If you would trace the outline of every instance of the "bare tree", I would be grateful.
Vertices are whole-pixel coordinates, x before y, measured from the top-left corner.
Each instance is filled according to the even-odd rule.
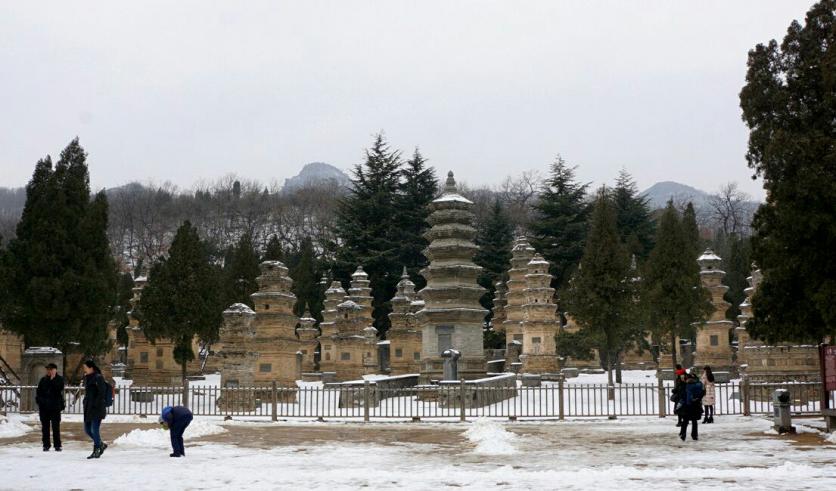
[[[739,189],[736,182],[730,182],[721,186],[717,193],[712,194],[707,202],[711,219],[725,236],[736,235],[748,235],[752,217],[751,197]]]

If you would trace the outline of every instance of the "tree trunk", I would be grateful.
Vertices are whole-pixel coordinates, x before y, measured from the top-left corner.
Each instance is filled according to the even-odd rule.
[[[672,368],[675,369],[677,362],[677,344],[676,335],[672,330],[671,335],[671,350]]]
[[[181,364],[181,373],[182,377],[181,380],[183,384],[185,384],[187,377],[187,364],[184,360]]]
[[[621,358],[622,354],[620,351],[616,353],[615,359],[616,367],[616,372],[615,377],[616,383],[621,384],[622,382],[622,363]]]
[[[615,397],[615,394],[613,380],[613,364],[612,360],[613,358],[611,354],[608,354],[607,367],[608,387],[607,394],[608,400],[613,401]]]

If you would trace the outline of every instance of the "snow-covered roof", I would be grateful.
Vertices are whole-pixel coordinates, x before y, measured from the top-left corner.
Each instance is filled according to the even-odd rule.
[[[434,203],[451,202],[460,202],[468,204],[472,204],[474,203],[463,196],[457,193],[451,193],[449,194],[445,194],[441,196],[433,201]]]
[[[379,345],[389,345],[391,344],[391,340],[385,340],[377,343]]]
[[[147,277],[144,275],[143,275],[136,277],[134,280],[135,284],[137,282],[147,282]]]
[[[238,314],[256,314],[248,305],[241,303],[235,303],[226,308],[223,313]]]
[[[46,347],[40,346],[42,347],[31,347],[25,350],[24,354],[63,354],[59,349],[52,347]]]
[[[337,305],[338,308],[340,308],[361,309],[362,307],[353,301],[351,300],[347,300]]]
[[[711,249],[708,249],[696,260],[701,261],[721,261],[722,259],[714,253]]]

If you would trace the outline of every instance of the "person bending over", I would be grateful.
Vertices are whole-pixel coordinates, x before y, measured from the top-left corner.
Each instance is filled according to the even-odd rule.
[[[169,457],[184,457],[185,455],[183,434],[193,419],[193,414],[189,409],[183,406],[165,406],[159,418],[159,422],[162,426],[170,431],[170,435],[173,452]]]

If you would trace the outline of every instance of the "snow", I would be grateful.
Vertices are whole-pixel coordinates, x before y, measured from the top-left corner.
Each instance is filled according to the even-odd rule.
[[[223,313],[226,314],[256,314],[248,305],[241,303],[234,303],[227,308]]]
[[[474,203],[463,196],[457,193],[447,193],[433,201],[434,203],[453,202],[460,202],[470,204]]]
[[[471,443],[476,445],[474,452],[478,454],[489,455],[508,455],[518,453],[513,445],[513,441],[517,438],[516,434],[506,431],[502,424],[496,421],[485,418],[480,418],[475,420],[470,428],[465,431],[465,435]]]
[[[830,443],[836,444],[836,432],[832,432],[834,433],[828,433],[824,440]]]
[[[13,416],[8,418],[0,417],[0,439],[5,438],[16,438],[24,435],[33,430],[30,426],[21,422],[19,418]]]
[[[147,448],[169,448],[171,444],[170,435],[169,431],[160,427],[146,430],[136,429],[131,431],[116,438],[113,442],[116,446]],[[188,440],[210,435],[220,434],[228,430],[219,425],[203,419],[195,419],[187,428],[184,434],[184,439]]]
[[[168,459],[168,445],[150,439],[151,445],[114,444],[99,461],[87,461],[89,442],[77,440],[65,441],[63,454],[43,454],[38,443],[0,444],[0,473],[3,489],[123,489],[140,490],[173,487],[185,489],[303,489],[336,491],[346,489],[532,489],[682,489],[741,490],[764,489],[833,489],[836,484],[836,446],[825,444],[800,445],[788,437],[761,435],[772,424],[763,418],[721,417],[712,425],[700,425],[700,440],[680,442],[672,419],[655,417],[539,423],[511,423],[478,419],[465,424],[345,424],[325,423],[285,426],[266,423],[258,426],[259,434],[282,433],[284,442],[266,445],[267,440],[234,442],[236,431],[245,431],[244,424],[229,425],[219,442],[202,441],[187,431],[187,458]],[[294,438],[295,433],[323,427],[333,430],[333,438]],[[398,429],[421,431],[423,439],[400,439]],[[392,440],[383,441],[379,435],[386,429]]]

